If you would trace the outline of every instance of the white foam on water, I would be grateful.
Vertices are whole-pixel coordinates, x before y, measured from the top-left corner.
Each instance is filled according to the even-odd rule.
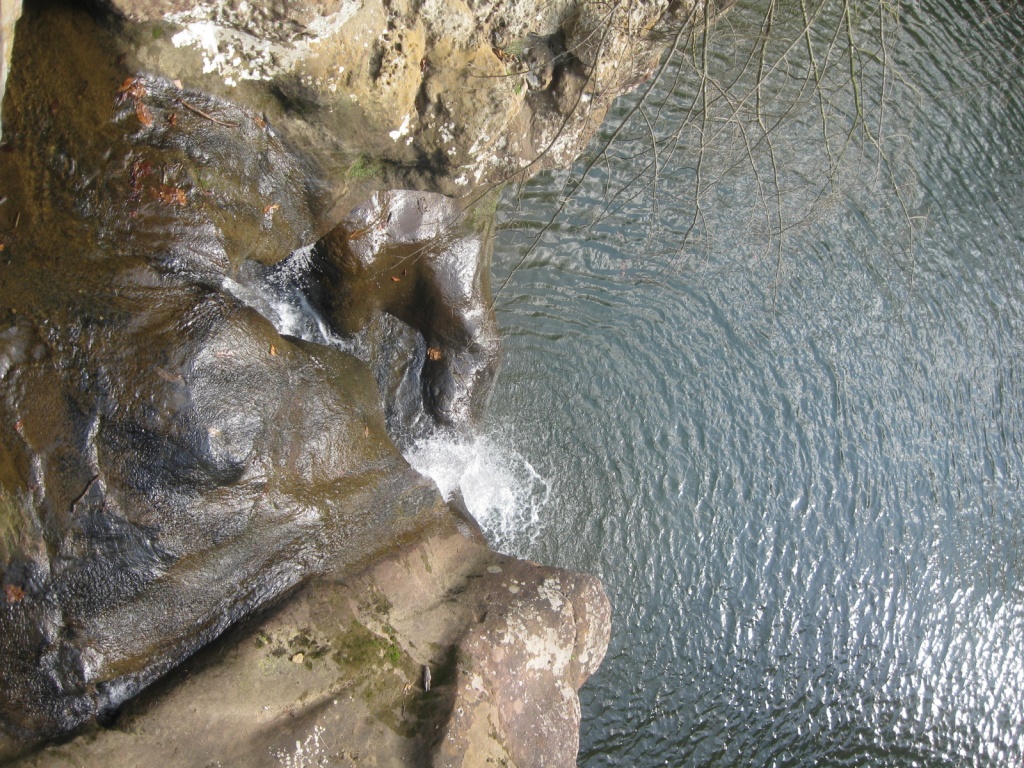
[[[527,459],[505,441],[492,436],[465,438],[437,435],[416,442],[406,454],[406,458],[417,471],[433,480],[448,501],[460,491],[467,508],[483,529],[492,547],[510,554],[519,554],[540,532],[542,512],[550,500],[551,490],[549,483]]]

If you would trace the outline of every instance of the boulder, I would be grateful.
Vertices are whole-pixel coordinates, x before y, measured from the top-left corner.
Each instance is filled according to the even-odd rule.
[[[181,80],[188,87],[248,105],[266,116],[291,143],[317,161],[339,204],[333,211],[336,222],[367,189],[411,188],[461,196],[513,179],[525,179],[541,169],[568,165],[583,151],[614,99],[650,76],[663,49],[666,32],[712,13],[717,4],[693,0],[646,0],[636,3],[561,0],[551,3],[448,0],[345,0],[341,3],[207,0],[193,4],[172,0],[110,0],[126,20],[123,29],[130,66]]]
[[[435,193],[396,190],[376,194],[367,202],[355,208],[342,222],[315,245],[307,274],[315,277],[305,292],[337,333],[350,337],[373,325],[381,313],[387,313],[418,332],[422,344],[402,356],[418,362],[419,401],[435,423],[460,430],[480,425],[500,362],[500,336],[490,298],[490,232],[475,233],[455,200]]]
[[[318,579],[265,615],[240,626],[131,703],[109,729],[95,729],[67,744],[51,747],[19,763],[27,768],[65,765],[146,768],[157,755],[161,765],[254,768],[286,765],[485,766],[569,768],[576,765],[579,716],[578,688],[600,663],[608,641],[610,613],[606,596],[595,578],[507,558],[448,528],[394,553],[363,572],[343,579]]]
[[[8,99],[8,151],[0,154],[4,270],[0,293],[0,723],[13,741],[61,734],[109,713],[233,623],[319,572],[358,568],[451,516],[432,483],[410,469],[387,435],[376,382],[366,365],[346,352],[280,334],[270,322],[226,288],[247,262],[279,258],[314,233],[315,186],[300,161],[254,113],[155,78],[118,78],[117,63],[83,11],[44,5],[27,11]]]

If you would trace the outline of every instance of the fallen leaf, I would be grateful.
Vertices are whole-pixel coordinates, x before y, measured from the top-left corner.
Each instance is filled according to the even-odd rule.
[[[23,589],[16,585],[8,584],[4,586],[7,602],[11,604],[19,602],[24,599],[26,593],[25,593]]]
[[[391,280],[394,282],[400,282],[401,280],[402,279],[396,276],[391,276]]]
[[[264,215],[272,215],[276,211],[280,209],[280,204],[271,204],[266,206],[263,211]]]
[[[439,348],[433,347],[429,347],[427,351],[427,357],[432,361],[439,361],[444,358],[443,351]]]
[[[254,115],[252,118],[255,124],[261,129],[265,129],[267,124],[261,117]]]
[[[275,345],[271,344],[270,346],[270,350],[269,351],[271,356],[276,356],[279,354]]]
[[[172,81],[173,85],[179,90],[183,88],[183,85],[181,80],[180,79],[176,79]]]
[[[182,206],[187,206],[187,197],[183,189],[162,184],[157,193],[159,200],[164,203],[169,204],[176,204]]]
[[[147,127],[151,126],[153,123],[153,118],[151,112],[145,104],[140,101],[136,105],[136,115],[142,124]]]
[[[173,128],[177,125],[178,116],[176,112],[172,112],[167,115],[166,120],[169,126]]]
[[[147,92],[139,78],[133,77],[128,77],[118,89],[116,93],[117,98],[115,102],[119,105],[124,103],[129,100],[137,102],[144,98]]]

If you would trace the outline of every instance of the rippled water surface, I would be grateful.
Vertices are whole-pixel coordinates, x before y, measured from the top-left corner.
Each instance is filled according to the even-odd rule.
[[[503,530],[502,541],[525,557],[597,573],[607,586],[615,611],[611,648],[602,668],[583,689],[582,766],[1024,765],[1024,91],[1019,47],[1024,42],[1024,13],[1014,3],[907,3],[877,48],[866,23],[865,77],[876,78],[852,98],[840,79],[826,110],[815,98],[782,83],[765,100],[797,94],[770,145],[755,146],[753,162],[735,162],[746,134],[725,132],[706,145],[707,165],[698,168],[693,131],[664,163],[657,184],[633,199],[623,192],[614,201],[622,209],[593,222],[643,157],[595,166],[555,224],[542,229],[564,194],[568,175],[536,179],[510,207],[518,205],[495,254],[505,361],[489,419],[537,481],[518,536]],[[738,8],[718,25],[711,64],[736,70],[764,8]],[[858,97],[873,127],[838,161],[840,144],[821,150],[820,123],[855,123]],[[660,112],[686,111],[693,79],[663,78],[672,100]],[[829,150],[836,183],[821,185]],[[702,217],[693,217],[696,182]]]

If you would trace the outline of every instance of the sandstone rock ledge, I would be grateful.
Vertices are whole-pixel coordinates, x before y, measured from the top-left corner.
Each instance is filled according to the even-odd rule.
[[[597,579],[502,556],[451,527],[397,553],[352,578],[314,581],[268,614],[233,631],[132,703],[111,729],[97,729],[21,761],[23,766],[223,766],[575,766],[580,712],[576,691],[602,661],[609,637],[611,608]]]

